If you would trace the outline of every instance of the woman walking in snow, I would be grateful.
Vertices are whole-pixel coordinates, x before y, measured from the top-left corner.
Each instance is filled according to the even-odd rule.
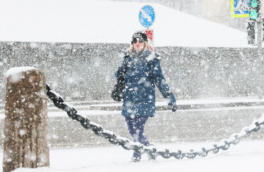
[[[144,131],[144,127],[148,117],[154,117],[155,113],[155,84],[162,94],[164,98],[168,99],[168,105],[172,106],[172,110],[174,113],[177,109],[176,100],[173,94],[170,90],[163,75],[160,65],[160,59],[158,55],[150,51],[148,47],[148,41],[146,33],[144,31],[140,31],[133,34],[130,48],[128,52],[126,52],[123,60],[115,75],[118,78],[119,75],[125,73],[125,96],[123,102],[122,110],[122,114],[125,118],[128,128],[128,130],[135,142],[139,142],[145,146],[149,146],[150,144],[145,135]],[[133,162],[139,162],[142,156],[134,151],[132,159]]]

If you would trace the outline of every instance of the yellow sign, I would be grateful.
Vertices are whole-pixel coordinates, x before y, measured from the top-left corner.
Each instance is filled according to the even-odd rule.
[[[230,5],[231,3],[231,17],[236,18],[240,18],[249,17],[250,5],[250,0],[231,0]]]

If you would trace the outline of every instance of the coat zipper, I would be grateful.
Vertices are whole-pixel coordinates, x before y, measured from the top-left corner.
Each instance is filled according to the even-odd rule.
[[[131,89],[133,86],[132,76],[134,65],[134,61],[133,64],[131,71]],[[132,93],[132,91],[131,93],[131,97],[132,107],[133,105]]]

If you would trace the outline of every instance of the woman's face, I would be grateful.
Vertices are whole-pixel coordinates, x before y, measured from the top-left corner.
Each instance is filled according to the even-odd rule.
[[[142,51],[144,48],[144,42],[140,43],[139,38],[136,38],[137,42],[135,43],[133,43],[134,48],[136,51],[137,52]]]

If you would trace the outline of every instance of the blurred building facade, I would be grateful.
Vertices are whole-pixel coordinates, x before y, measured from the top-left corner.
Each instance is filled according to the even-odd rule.
[[[231,27],[244,31],[246,31],[247,22],[248,18],[232,18],[231,15],[231,6],[230,1],[232,0],[225,0],[217,1],[207,0],[203,0],[202,5],[203,3],[203,18],[207,20],[215,22]]]

